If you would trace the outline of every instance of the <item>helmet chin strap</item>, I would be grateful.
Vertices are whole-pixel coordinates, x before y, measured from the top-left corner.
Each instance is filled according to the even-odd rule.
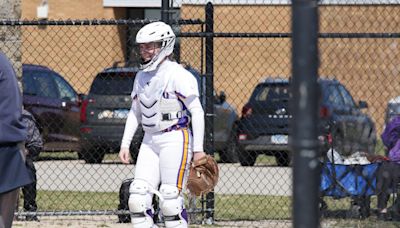
[[[141,64],[144,65],[150,62],[152,59],[150,59],[146,61],[142,58],[141,59]]]

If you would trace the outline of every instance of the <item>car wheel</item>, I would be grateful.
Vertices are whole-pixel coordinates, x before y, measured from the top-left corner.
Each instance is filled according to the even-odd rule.
[[[236,137],[236,131],[232,131],[231,135],[229,138],[227,146],[224,150],[220,151],[219,152],[220,158],[220,162],[223,163],[234,163],[238,162],[238,147]]]
[[[239,161],[242,166],[254,166],[258,153],[254,151],[246,151],[242,149],[239,149]]]
[[[283,152],[277,152],[275,155],[276,161],[278,166],[282,166],[286,167],[290,165],[291,161],[291,156],[290,158],[289,152],[285,151],[281,151]]]
[[[94,164],[101,163],[104,158],[106,151],[104,148],[99,148],[93,147],[95,148],[82,149],[79,157],[81,157],[86,163],[90,164]]]

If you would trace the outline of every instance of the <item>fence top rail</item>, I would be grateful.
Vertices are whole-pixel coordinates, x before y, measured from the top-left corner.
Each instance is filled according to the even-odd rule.
[[[95,25],[136,25],[141,26],[149,23],[157,21],[155,20],[147,20],[149,19],[142,20],[120,19],[89,19],[79,20],[81,19],[74,20],[70,19],[64,20],[22,20],[4,19],[0,21],[0,25],[3,26],[48,26],[46,25],[53,26],[72,26]],[[178,20],[174,20],[169,23],[175,25],[202,25],[205,23],[200,19],[182,19]]]
[[[292,33],[224,33],[218,32],[214,33],[206,32],[184,32],[178,34],[178,36],[185,37],[204,37],[227,38],[292,38]],[[349,38],[347,39],[354,38],[400,38],[400,33],[318,33],[318,38]]]

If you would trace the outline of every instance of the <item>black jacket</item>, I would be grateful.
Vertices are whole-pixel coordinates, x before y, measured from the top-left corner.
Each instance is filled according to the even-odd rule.
[[[36,124],[36,122],[34,118],[31,113],[30,114],[27,110],[23,109],[22,114],[22,119],[24,123],[27,128],[27,139],[25,142],[25,148],[27,149],[28,153],[28,157],[36,158],[39,154],[40,152],[43,148],[43,141],[39,130]]]

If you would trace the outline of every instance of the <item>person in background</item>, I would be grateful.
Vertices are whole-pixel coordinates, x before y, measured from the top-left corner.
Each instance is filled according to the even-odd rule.
[[[32,183],[33,179],[32,175],[26,166],[25,162],[24,147],[24,142],[27,137],[27,131],[22,119],[22,96],[18,87],[16,75],[12,65],[6,56],[0,52],[0,227],[10,228],[12,225],[19,188],[28,184]]]
[[[25,142],[26,164],[32,173],[34,181],[30,184],[22,187],[22,189],[24,200],[23,206],[26,212],[36,212],[37,210],[36,197],[37,193],[36,184],[37,183],[36,170],[34,165],[34,161],[38,159],[40,153],[43,148],[43,141],[39,130],[36,124],[35,118],[33,117],[31,113],[24,109],[23,108],[22,114],[22,118],[24,123],[27,127],[27,139]],[[26,218],[27,221],[39,221],[36,215],[27,215]]]
[[[394,118],[386,125],[381,137],[383,143],[387,152],[388,161],[385,161],[380,165],[377,176],[377,189],[376,187],[377,197],[378,219],[383,220],[400,220],[400,184],[399,186],[400,180],[400,115]],[[388,208],[387,204],[392,193],[397,193],[396,199],[393,205]]]

